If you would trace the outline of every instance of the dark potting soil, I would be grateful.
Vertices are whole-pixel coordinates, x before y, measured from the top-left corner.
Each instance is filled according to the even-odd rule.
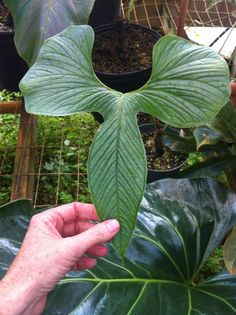
[[[185,154],[181,152],[175,152],[166,147],[163,147],[163,152],[162,154],[158,156],[156,152],[154,136],[154,132],[147,132],[142,134],[142,137],[144,144],[146,152],[148,169],[163,171],[165,171],[170,170],[179,166],[186,160],[186,154]]]
[[[149,67],[151,65],[152,53],[152,49],[157,40],[150,34],[140,29],[132,28],[132,25],[127,24],[123,26],[123,31],[121,32],[114,30],[109,31],[96,35],[93,51],[93,66],[96,71],[110,73],[121,73],[142,70]]]
[[[153,123],[152,117],[151,115],[140,112],[140,114],[139,112],[137,116],[138,124],[138,125],[149,124],[149,123]]]

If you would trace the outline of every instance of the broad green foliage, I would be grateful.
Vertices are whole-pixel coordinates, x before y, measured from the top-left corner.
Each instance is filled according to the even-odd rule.
[[[211,180],[172,180],[159,181],[148,186],[138,217],[137,227],[133,235],[131,243],[122,263],[111,245],[109,255],[105,258],[98,259],[98,265],[91,271],[69,273],[66,278],[61,281],[49,297],[44,315],[65,314],[133,315],[145,314],[150,315],[206,315],[219,314],[236,315],[236,309],[235,293],[236,287],[236,277],[225,273],[217,275],[200,283],[196,283],[195,279],[205,262],[216,246],[220,244],[226,232],[236,221],[236,195],[227,191],[225,187]],[[0,266],[0,273],[4,274],[9,261],[13,258],[18,247],[15,242],[20,225],[9,225],[1,228],[0,237],[2,256],[6,264]],[[6,211],[15,205],[11,204],[7,209],[0,208],[0,222],[7,219]],[[23,212],[21,216],[25,221],[29,219],[31,207],[29,213]],[[6,228],[8,233],[5,238]]]
[[[99,129],[91,147],[88,163],[88,170],[89,184],[93,201],[101,219],[116,218],[121,221],[121,232],[115,240],[115,247],[122,256],[128,245],[135,223],[146,180],[146,165],[145,152],[136,120],[137,112],[146,112],[175,127],[188,127],[201,125],[213,119],[223,105],[227,102],[229,95],[229,77],[227,63],[211,49],[194,45],[186,40],[172,36],[168,36],[159,40],[153,51],[153,69],[151,77],[145,86],[136,91],[124,94],[113,90],[105,86],[96,78],[92,67],[91,54],[94,38],[93,30],[88,26],[73,26],[58,35],[46,41],[39,54],[39,58],[23,79],[20,86],[24,96],[27,111],[34,114],[55,115],[69,115],[84,111],[92,111],[99,112],[104,118],[104,122]]]
[[[224,143],[229,146],[229,148],[230,152],[234,155],[236,155],[236,109],[232,106],[231,102],[228,102],[221,110],[217,116],[215,118],[209,125],[209,127],[216,131],[221,133]]]
[[[199,127],[194,131],[194,135],[196,140],[197,145],[197,149],[206,149],[218,151],[218,154],[226,153],[236,155],[236,152],[234,151],[236,144],[236,110],[229,101],[221,110],[218,114],[207,126]]]
[[[196,149],[201,152],[206,152],[207,159],[203,162],[195,165],[179,173],[178,176],[182,178],[186,177],[190,178],[207,177],[216,177],[225,171],[231,171],[235,169],[236,161],[236,110],[229,101],[220,111],[214,119],[205,126],[198,127],[194,130],[194,134]],[[177,139],[175,144],[174,139],[170,139],[170,147],[183,148],[184,151],[188,152],[187,149],[192,149],[192,138],[182,138],[182,143]],[[186,148],[183,147],[186,143]]]
[[[17,49],[20,54],[30,66],[35,62],[39,51],[45,39],[57,34],[73,24],[78,25],[87,23],[89,15],[93,7],[95,0],[49,0],[3,0],[11,12],[14,20],[15,30],[15,40]]]

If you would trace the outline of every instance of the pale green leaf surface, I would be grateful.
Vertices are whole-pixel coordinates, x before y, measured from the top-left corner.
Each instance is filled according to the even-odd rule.
[[[169,36],[162,38],[155,46],[153,52],[153,68],[152,75],[148,83],[142,88],[136,91],[124,94],[113,90],[105,86],[98,80],[93,72],[91,58],[94,35],[92,29],[88,26],[73,26],[58,35],[46,41],[39,54],[38,60],[22,80],[20,87],[25,98],[26,110],[32,114],[59,115],[68,115],[85,111],[92,111],[99,112],[104,118],[104,122],[97,134],[92,145],[88,163],[89,184],[93,200],[101,218],[115,217],[121,221],[121,234],[115,241],[117,250],[123,255],[135,224],[135,220],[146,181],[146,170],[145,153],[136,122],[136,114],[141,111],[150,113],[173,126],[186,127],[195,126],[213,118],[228,99],[229,89],[228,69],[225,61],[212,50],[207,48],[194,45],[180,38]]]
[[[57,34],[73,24],[77,25],[84,24],[88,22],[89,15],[93,7],[95,0],[49,0],[4,0],[5,3],[11,11],[14,21],[15,29],[15,41],[18,52],[25,60],[31,66],[36,60],[39,51],[45,39]]]
[[[96,208],[102,220],[109,218],[118,218],[121,224],[122,231],[116,237],[114,243],[119,253],[123,253],[123,247],[127,248],[133,231],[135,227],[136,218],[145,186],[146,172],[146,163],[145,154],[140,134],[135,117],[129,113],[127,106],[121,106],[119,110],[108,119],[100,128],[91,146],[88,165],[88,178],[91,191]]]
[[[224,60],[210,48],[194,45],[187,41],[173,36],[166,36],[155,45],[153,53],[153,68],[152,77],[143,89],[141,89],[140,94],[146,101],[142,108],[147,112],[159,118],[166,123],[172,126],[179,127],[190,127],[200,125],[212,118],[227,101],[229,97],[229,77],[228,68]]]

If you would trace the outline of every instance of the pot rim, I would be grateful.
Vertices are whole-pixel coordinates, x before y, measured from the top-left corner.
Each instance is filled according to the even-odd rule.
[[[5,36],[9,35],[13,35],[13,37],[15,33],[14,29],[8,30],[4,31],[6,30],[2,30],[0,27],[0,33],[2,36],[7,35]]]

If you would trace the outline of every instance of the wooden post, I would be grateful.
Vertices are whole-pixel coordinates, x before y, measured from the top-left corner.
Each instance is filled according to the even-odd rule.
[[[177,36],[183,37],[184,38],[188,38],[184,29],[185,22],[188,8],[189,6],[189,0],[180,0],[179,11],[179,15],[177,31]]]
[[[34,187],[35,160],[35,146],[37,134],[37,125],[36,127],[37,120],[36,116],[31,115],[26,112],[22,105],[20,116],[20,123],[17,142],[16,151],[14,170],[13,180],[12,187],[11,200],[21,199],[22,198],[33,199]]]

